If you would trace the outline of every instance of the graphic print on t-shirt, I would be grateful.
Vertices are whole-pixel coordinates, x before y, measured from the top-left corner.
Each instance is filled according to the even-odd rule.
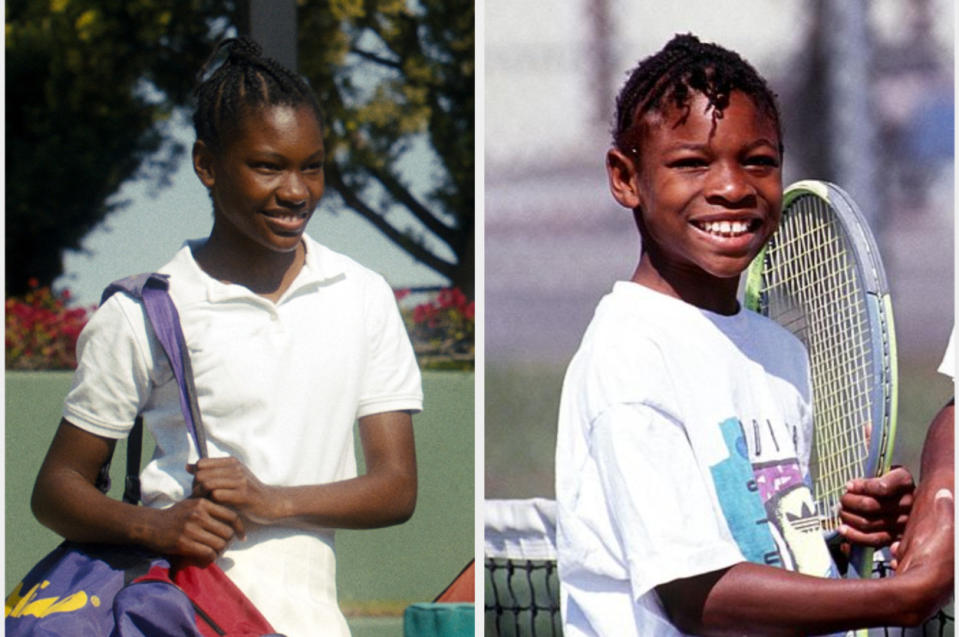
[[[834,568],[821,534],[818,517],[808,488],[804,482],[797,458],[777,443],[772,424],[767,421],[765,429],[753,423],[752,432],[754,436],[752,449],[747,443],[745,428],[738,418],[730,418],[718,424],[729,454],[726,459],[710,467],[722,511],[732,534],[744,556],[750,562],[778,566],[812,575],[830,576]],[[767,454],[762,451],[763,440],[767,441]]]
[[[711,470],[722,510],[728,526],[745,558],[751,562],[778,566],[782,565],[779,550],[770,532],[765,509],[757,494],[758,485],[754,477],[741,424],[738,419],[731,418],[719,424],[729,454],[726,459],[712,466]]]

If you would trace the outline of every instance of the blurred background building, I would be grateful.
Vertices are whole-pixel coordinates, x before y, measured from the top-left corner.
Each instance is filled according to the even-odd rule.
[[[814,177],[837,182],[858,200],[876,232],[892,289],[904,382],[934,383],[929,395],[913,395],[907,386],[900,400],[913,433],[921,431],[950,389],[934,375],[954,320],[953,171],[953,5],[943,0],[877,0],[851,3],[816,0],[700,0],[677,3],[588,0],[569,2],[487,0],[485,67],[485,302],[487,497],[551,495],[555,417],[562,375],[598,302],[615,280],[629,278],[638,260],[639,243],[630,212],[617,206],[608,193],[604,163],[615,96],[635,63],[660,49],[677,32],[688,32],[738,51],[765,76],[779,95],[785,126],[784,183]],[[899,454],[911,459],[912,441]]]

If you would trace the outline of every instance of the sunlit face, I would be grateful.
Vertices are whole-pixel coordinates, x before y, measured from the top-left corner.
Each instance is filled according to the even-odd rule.
[[[214,204],[215,223],[220,230],[258,247],[278,252],[289,252],[296,248],[324,190],[324,151],[321,127],[312,109],[308,107],[268,106],[248,114],[241,121],[221,152],[216,152],[198,143],[194,151],[197,174],[210,191]]]
[[[659,272],[677,274],[676,280],[709,282],[711,277],[729,279],[743,273],[779,223],[782,191],[780,142],[775,123],[743,93],[734,91],[720,118],[716,118],[705,96],[700,93],[693,93],[687,110],[669,106],[665,112],[648,114],[639,157],[630,179],[634,200],[619,202],[641,210],[644,250],[654,253]]]

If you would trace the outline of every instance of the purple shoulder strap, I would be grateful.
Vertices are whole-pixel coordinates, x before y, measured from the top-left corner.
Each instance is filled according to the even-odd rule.
[[[179,387],[180,408],[188,431],[192,437],[201,458],[207,456],[206,440],[201,417],[197,402],[192,368],[177,310],[168,292],[169,283],[167,275],[155,273],[145,273],[124,278],[110,284],[104,291],[101,298],[101,305],[116,292],[123,292],[135,299],[142,301],[149,322],[170,364]]]

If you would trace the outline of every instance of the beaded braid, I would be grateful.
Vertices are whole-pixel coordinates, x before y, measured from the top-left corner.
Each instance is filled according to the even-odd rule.
[[[245,36],[221,41],[198,73],[194,95],[196,103],[193,119],[197,139],[218,150],[223,150],[225,138],[233,131],[244,116],[266,106],[282,105],[295,107],[303,105],[311,107],[322,127],[323,117],[316,97],[303,79],[273,59],[263,56],[261,47],[251,38]],[[223,50],[227,51],[227,57],[209,76],[205,77]]]
[[[752,66],[736,53],[714,44],[702,42],[692,34],[678,34],[659,52],[642,60],[632,72],[616,99],[616,122],[612,133],[614,145],[622,151],[637,156],[643,118],[647,113],[661,111],[667,102],[688,113],[691,92],[700,92],[708,99],[714,121],[721,118],[733,90],[743,91],[773,121],[781,141],[781,120],[776,97],[765,81]]]

